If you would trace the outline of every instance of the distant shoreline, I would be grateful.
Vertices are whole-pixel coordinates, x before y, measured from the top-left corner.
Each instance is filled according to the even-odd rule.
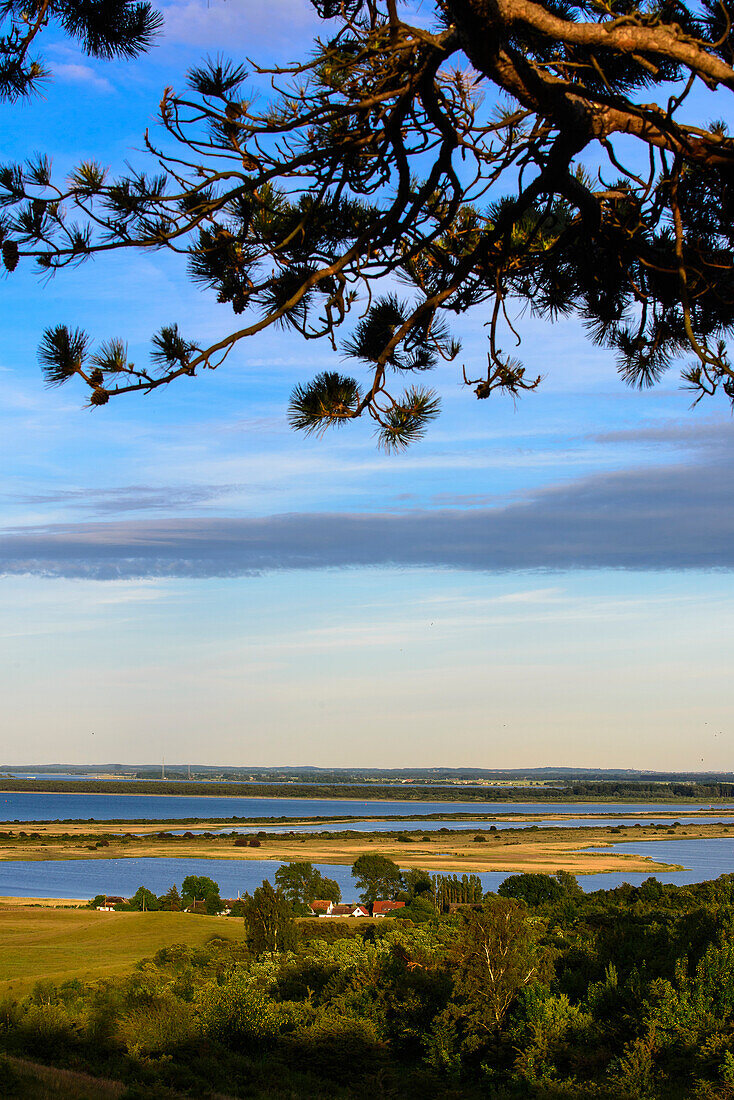
[[[683,795],[644,789],[636,792],[633,784],[625,784],[625,791],[612,793],[594,791],[574,793],[567,788],[550,789],[541,787],[453,790],[449,798],[445,790],[435,793],[429,788],[377,785],[373,794],[362,787],[336,786],[254,784],[249,791],[240,784],[202,783],[174,780],[143,780],[136,782],[134,791],[127,782],[101,781],[12,780],[4,779],[0,781],[0,795],[25,794],[54,794],[101,795],[111,798],[179,797],[216,800],[231,799],[258,801],[325,801],[380,804],[395,802],[416,804],[433,803],[449,806],[461,802],[481,806],[487,803],[511,806],[519,803],[580,805],[595,804],[653,803],[675,806],[706,804],[714,808],[730,805],[734,811],[734,793],[714,794],[710,789]]]

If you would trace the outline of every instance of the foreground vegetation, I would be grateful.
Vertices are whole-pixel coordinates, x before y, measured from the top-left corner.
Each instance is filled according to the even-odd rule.
[[[656,881],[583,895],[571,876],[519,875],[506,880],[498,894],[445,914],[431,905],[413,907],[412,919],[375,922],[304,921],[290,924],[274,945],[257,939],[253,923],[241,944],[212,939],[205,946],[177,945],[162,948],[126,976],[94,980],[42,981],[23,999],[8,997],[0,1006],[0,1044],[10,1055],[122,1082],[129,1097],[173,1095],[289,1098],[322,1095],[345,1098],[359,1091],[381,1096],[548,1098],[568,1097],[727,1100],[734,1096],[734,875],[687,887],[663,886]],[[268,886],[249,902],[279,922],[291,920],[272,903],[280,896]]]

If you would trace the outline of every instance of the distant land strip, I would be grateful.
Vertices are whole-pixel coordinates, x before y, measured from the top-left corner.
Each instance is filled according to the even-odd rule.
[[[579,782],[549,792],[547,788],[530,787],[494,788],[487,790],[442,788],[438,794],[435,789],[390,784],[365,786],[296,784],[256,784],[228,783],[162,780],[130,782],[109,780],[54,780],[1,778],[0,793],[16,793],[20,792],[96,794],[137,796],[141,795],[247,798],[373,801],[510,803],[527,802],[608,802],[653,799],[661,802],[693,800],[709,802],[734,799],[734,783]]]

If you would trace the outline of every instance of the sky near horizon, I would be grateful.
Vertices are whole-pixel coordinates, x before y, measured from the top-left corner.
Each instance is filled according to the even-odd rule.
[[[718,400],[692,410],[673,370],[660,388],[641,394],[623,387],[610,353],[590,345],[578,323],[522,319],[522,357],[530,371],[546,375],[542,389],[517,403],[501,398],[480,402],[459,383],[460,367],[441,366],[432,381],[442,396],[443,415],[405,455],[383,456],[365,424],[316,441],[290,432],[284,416],[291,385],[341,361],[328,347],[273,330],[239,345],[223,368],[145,397],[118,398],[100,410],[85,410],[79,388],[45,389],[35,357],[41,329],[60,322],[83,326],[98,340],[124,335],[136,360],[159,325],[175,321],[195,340],[229,331],[232,314],[188,281],[174,257],[114,254],[44,283],[22,266],[0,287],[0,447],[5,475],[0,495],[0,690],[2,698],[2,763],[168,761],[251,765],[532,767],[545,765],[734,770],[734,694],[730,683],[734,630],[734,429],[729,408]],[[163,4],[167,28],[160,46],[135,63],[96,64],[50,33],[42,44],[56,77],[42,98],[24,106],[2,107],[3,160],[49,150],[61,174],[90,156],[114,167],[142,163],[141,140],[167,84],[180,86],[186,68],[225,45],[234,58],[291,59],[306,51],[316,25],[306,0],[173,0]],[[483,317],[478,312],[456,323],[466,364],[485,359]]]

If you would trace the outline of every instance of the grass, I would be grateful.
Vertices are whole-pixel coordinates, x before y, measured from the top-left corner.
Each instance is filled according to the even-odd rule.
[[[231,836],[158,837],[109,835],[108,843],[99,849],[78,839],[48,836],[3,839],[0,845],[0,859],[35,861],[161,857],[243,860],[270,860],[287,863],[307,860],[315,863],[351,865],[365,850],[385,855],[403,867],[419,867],[431,872],[534,871],[554,874],[560,868],[578,874],[611,871],[654,874],[670,870],[670,866],[655,862],[651,858],[611,852],[589,853],[582,850],[591,846],[603,846],[623,838],[637,841],[661,839],[660,830],[651,825],[621,834],[611,832],[611,826],[570,828],[559,822],[559,827],[534,831],[509,829],[496,832],[473,828],[463,832],[431,832],[424,840],[420,830],[413,832],[410,840],[402,841],[383,833],[326,836],[310,834],[269,835],[256,847],[235,847]],[[726,836],[729,826],[696,824],[675,831],[679,838]],[[479,845],[473,841],[477,832],[483,833],[487,841]]]
[[[128,1086],[120,1081],[92,1076],[86,1073],[48,1066],[17,1057],[0,1056],[0,1097],[10,1097],[14,1100],[119,1100],[131,1094]],[[170,1089],[154,1094],[183,1100],[183,1095]],[[207,1093],[211,1100],[232,1100],[231,1097],[216,1093]],[[145,1090],[136,1090],[135,1095],[141,1098],[146,1094]]]
[[[0,993],[24,994],[41,978],[60,982],[74,978],[85,980],[129,972],[140,959],[151,956],[160,948],[176,943],[202,945],[214,936],[238,940],[244,937],[243,922],[235,918],[223,918],[174,913],[100,913],[90,910],[9,907],[0,909]]]
[[[16,1100],[116,1100],[128,1090],[124,1084],[112,1080],[92,1077],[87,1074],[45,1066],[19,1058],[6,1058],[0,1068],[0,1096],[12,1097]]]

